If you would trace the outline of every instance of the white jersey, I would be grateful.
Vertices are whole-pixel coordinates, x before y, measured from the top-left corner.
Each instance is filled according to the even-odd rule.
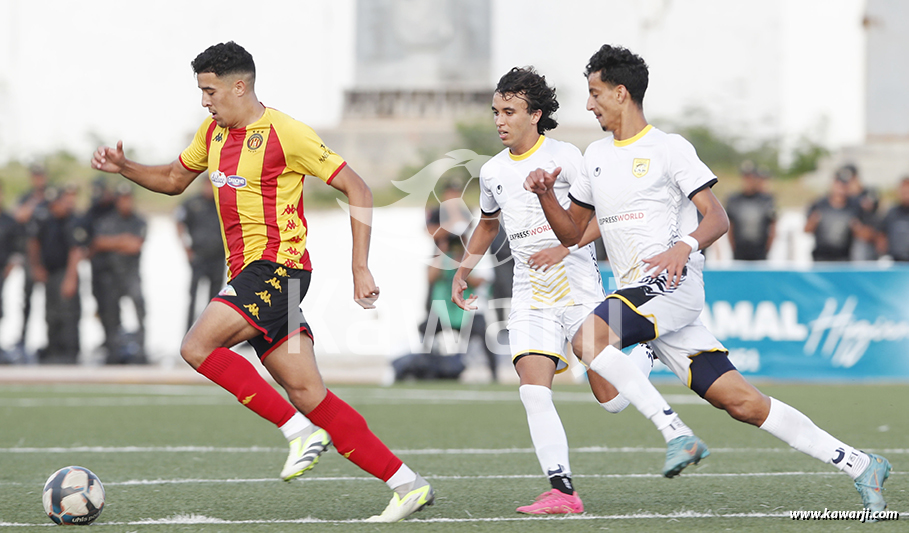
[[[665,251],[681,238],[695,230],[698,224],[697,208],[690,198],[699,191],[714,184],[718,179],[704,163],[700,161],[693,146],[679,135],[665,133],[649,125],[632,139],[622,141],[606,138],[592,143],[585,152],[582,172],[583,178],[575,183],[570,190],[571,199],[580,205],[594,209],[617,285],[620,289],[645,277],[645,265],[642,260]],[[694,250],[687,266],[701,271],[703,265],[703,255]]]
[[[528,259],[537,252],[560,244],[545,216],[536,195],[524,189],[524,182],[530,172],[539,168],[552,172],[557,166],[562,168],[554,187],[555,193],[563,207],[570,205],[568,191],[572,184],[579,180],[583,157],[580,151],[571,144],[542,136],[533,148],[520,156],[513,156],[507,148],[483,165],[480,171],[480,207],[485,214],[492,215],[501,210],[503,227],[507,235],[514,262],[512,301],[512,310],[554,308],[602,301],[605,296],[593,245],[582,247],[568,255],[563,261],[543,272],[528,267]]]

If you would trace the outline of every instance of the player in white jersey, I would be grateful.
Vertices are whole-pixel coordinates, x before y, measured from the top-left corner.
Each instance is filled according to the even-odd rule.
[[[585,321],[573,341],[573,350],[619,389],[641,412],[654,409],[655,399],[626,390],[627,382],[614,376],[620,348],[647,340],[659,359],[696,393],[737,420],[758,426],[798,450],[840,469],[853,478],[865,508],[878,513],[886,508],[881,489],[891,470],[886,458],[865,453],[834,438],[794,408],[755,389],[729,362],[725,348],[698,320],[704,301],[702,249],[716,241],[729,228],[726,213],[710,189],[717,179],[698,158],[692,145],[678,135],[665,134],[647,123],[641,105],[648,81],[648,68],[642,59],[624,48],[605,45],[591,58],[586,70],[589,90],[587,109],[594,113],[603,130],[614,135],[591,144],[584,157],[583,177],[570,190],[572,204],[566,212],[552,189],[561,172],[538,169],[529,175],[525,186],[537,194],[549,221],[563,244],[569,245],[581,238],[594,212],[619,286]]]
[[[567,369],[566,345],[586,317],[605,296],[592,242],[598,234],[592,223],[586,241],[570,250],[560,245],[534,195],[523,188],[527,174],[537,168],[565,168],[555,185],[559,199],[566,207],[569,203],[568,189],[580,178],[582,155],[575,146],[546,137],[542,133],[558,125],[551,115],[558,107],[554,89],[548,87],[544,78],[531,69],[514,68],[499,80],[492,107],[498,132],[506,149],[484,164],[480,172],[480,203],[482,218],[467,245],[467,256],[455,275],[452,286],[452,300],[464,309],[476,309],[474,297],[464,300],[467,276],[491,244],[499,229],[499,215],[507,234],[514,262],[512,308],[508,322],[509,342],[514,364],[521,381],[519,392],[526,411],[532,440],[543,473],[549,477],[553,489],[545,492],[533,503],[516,509],[527,514],[559,514],[583,512],[583,504],[572,484],[566,435],[552,400],[551,388],[554,374]],[[627,403],[608,382],[591,373],[590,384],[596,398],[608,411],[619,412]],[[649,375],[653,360],[647,349],[635,350],[631,357]]]

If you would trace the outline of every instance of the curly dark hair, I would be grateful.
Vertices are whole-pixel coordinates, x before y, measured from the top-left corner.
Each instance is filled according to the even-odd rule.
[[[623,47],[605,44],[591,57],[584,73],[585,77],[589,77],[591,73],[599,72],[601,81],[614,86],[624,85],[634,102],[642,106],[645,93],[648,86],[648,66],[642,58]]]
[[[559,124],[553,116],[559,107],[555,88],[548,86],[544,77],[536,72],[533,67],[514,67],[500,79],[494,91],[504,96],[512,95],[524,100],[527,104],[528,113],[532,114],[538,110],[542,111],[542,115],[537,124],[538,133],[542,134],[546,131],[556,128]]]
[[[196,75],[203,73],[212,73],[219,77],[234,74],[249,74],[254,81],[256,70],[252,55],[241,46],[232,41],[211,46],[197,56],[191,63],[193,70]]]

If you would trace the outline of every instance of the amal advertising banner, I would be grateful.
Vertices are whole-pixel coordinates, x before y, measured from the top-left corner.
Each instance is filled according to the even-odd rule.
[[[732,269],[704,271],[706,303],[701,319],[730,352],[730,359],[744,375],[777,379],[813,381],[876,380],[909,380],[909,267],[874,268],[839,266],[817,266],[809,270]],[[672,375],[663,365],[654,368],[654,376]],[[607,266],[603,271],[605,286],[610,288],[611,274]]]

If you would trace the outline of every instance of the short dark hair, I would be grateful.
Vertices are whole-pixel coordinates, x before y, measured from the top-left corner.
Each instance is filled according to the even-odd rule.
[[[591,73],[599,72],[601,80],[614,86],[623,85],[626,89],[635,103],[642,107],[645,93],[648,86],[649,68],[642,58],[623,47],[605,44],[591,57],[584,73],[585,77],[589,77]]]
[[[212,73],[220,78],[227,75],[236,74],[249,74],[254,81],[256,70],[252,55],[241,46],[232,41],[211,46],[197,56],[191,63],[193,70],[196,75],[203,73]]]
[[[542,111],[542,115],[537,124],[537,131],[541,134],[558,126],[558,122],[553,116],[559,107],[555,88],[548,86],[544,77],[536,72],[533,67],[514,67],[500,79],[494,91],[504,96],[511,94],[523,100],[527,103],[528,114],[538,111]]]

